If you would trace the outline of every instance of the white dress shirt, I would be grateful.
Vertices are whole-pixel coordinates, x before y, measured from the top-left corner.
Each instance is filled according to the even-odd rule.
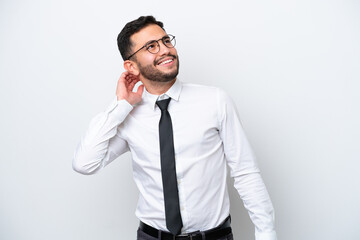
[[[227,164],[234,179],[234,184],[255,226],[255,235],[257,240],[276,240],[276,234],[274,228],[274,211],[265,186],[260,175],[256,161],[245,135],[235,108],[231,100],[224,92],[217,88],[182,83],[178,79],[169,90],[161,96],[153,95],[144,90],[142,101],[133,107],[126,100],[114,101],[108,109],[94,118],[76,150],[73,162],[73,168],[77,171],[84,174],[91,174],[96,172],[107,165],[124,152],[130,151],[132,156],[133,176],[139,191],[139,199],[136,211],[136,216],[145,223],[155,228],[167,231],[165,219],[163,190],[160,163],[159,133],[158,128],[161,111],[156,105],[156,101],[171,97],[168,109],[173,123],[174,144],[179,195],[179,199],[183,224],[182,233],[207,230],[218,226],[229,214],[229,199],[226,182],[227,170]]]

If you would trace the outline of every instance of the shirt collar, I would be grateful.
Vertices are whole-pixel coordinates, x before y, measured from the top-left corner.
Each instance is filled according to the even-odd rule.
[[[178,80],[175,81],[175,82],[166,93],[159,95],[154,95],[150,93],[146,90],[146,87],[144,90],[142,98],[143,98],[142,103],[148,105],[154,110],[156,106],[156,101],[159,99],[166,99],[170,97],[172,100],[179,101],[180,94],[182,89],[182,83]]]

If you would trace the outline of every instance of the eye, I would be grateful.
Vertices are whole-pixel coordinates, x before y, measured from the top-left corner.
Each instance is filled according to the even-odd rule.
[[[156,47],[157,43],[155,42],[151,42],[146,45],[146,49],[149,50],[156,48],[157,46]]]
[[[171,44],[171,40],[170,37],[164,37],[163,40],[164,43],[167,44]]]

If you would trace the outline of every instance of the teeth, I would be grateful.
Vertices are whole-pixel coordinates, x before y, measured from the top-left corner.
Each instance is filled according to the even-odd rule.
[[[166,60],[166,61],[160,63],[159,65],[161,65],[169,63],[173,61],[171,58],[170,60]]]

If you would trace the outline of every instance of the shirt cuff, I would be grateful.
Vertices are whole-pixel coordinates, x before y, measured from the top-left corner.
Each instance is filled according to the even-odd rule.
[[[266,232],[257,232],[256,230],[255,235],[255,239],[258,240],[277,240],[277,236],[276,231]]]

